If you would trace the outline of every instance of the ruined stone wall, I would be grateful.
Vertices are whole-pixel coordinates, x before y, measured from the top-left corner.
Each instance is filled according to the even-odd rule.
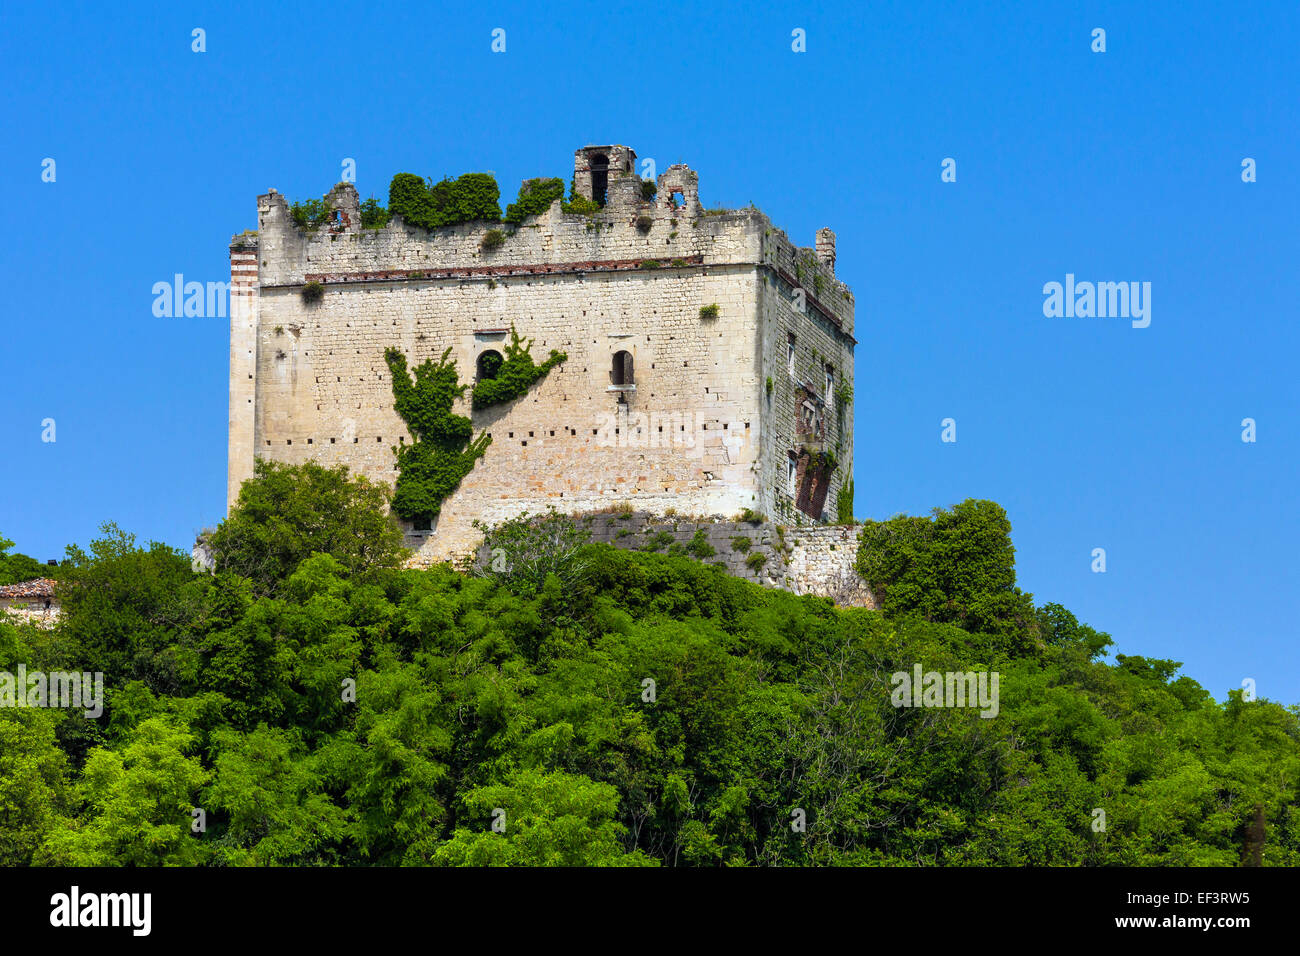
[[[512,323],[541,363],[553,348],[569,357],[513,403],[472,413],[467,397],[456,410],[492,436],[492,445],[444,506],[432,536],[407,535],[422,564],[471,552],[479,539],[474,520],[491,523],[551,506],[573,513],[626,502],[638,509],[730,517],[745,509],[789,515],[793,498],[780,508],[793,436],[793,388],[784,367],[785,329],[793,329],[809,361],[821,354],[851,375],[852,301],[829,261],[793,244],[756,208],[705,215],[699,206],[693,170],[673,166],[660,177],[660,200],[641,201],[639,182],[626,169],[636,154],[617,147],[604,210],[592,216],[564,214],[559,203],[523,224],[471,223],[431,230],[406,226],[398,217],[380,230],[361,229],[354,187],[340,183],[328,196],[340,217],[312,232],[294,225],[286,198],[272,190],[258,199],[258,232],[232,241],[231,386],[229,501],[252,471],[253,455],[290,463],[342,464],[377,481],[396,481],[394,447],[411,439],[395,410],[384,350],[401,348],[412,367],[451,348],[462,382],[473,382],[478,358],[488,348],[503,353]],[[815,308],[800,314],[772,288],[785,280],[807,282]],[[612,359],[624,350],[633,356],[635,390],[612,391]],[[686,182],[692,205],[675,208],[670,191]],[[304,301],[304,283],[323,285],[321,302]],[[483,240],[494,229],[505,239],[492,249]],[[769,397],[764,386],[768,375],[782,387]],[[577,160],[587,165],[590,147]]]
[[[720,567],[728,573],[768,587],[777,587],[797,593],[830,597],[838,605],[876,609],[876,602],[868,587],[854,569],[857,553],[859,528],[852,526],[815,526],[791,527],[769,522],[713,521],[685,515],[658,515],[640,511],[579,515],[578,525],[590,534],[590,541],[629,550],[641,550],[686,556]],[[484,567],[493,557],[481,546],[477,558]],[[699,549],[695,541],[703,541],[708,547]]]
[[[842,384],[854,388],[854,302],[847,286],[835,279],[827,262],[815,257],[811,250],[795,248],[783,234],[771,229],[765,237],[759,308],[764,391],[763,418],[764,444],[760,477],[762,512],[779,522],[835,519],[837,495],[851,477],[854,458],[852,401],[840,405],[835,397]],[[835,468],[816,470],[815,455],[829,452],[835,458]],[[832,246],[828,261],[835,261]]]
[[[8,615],[13,623],[28,624],[34,624],[41,627],[51,628],[58,622],[61,612],[57,605],[46,609],[43,604],[0,601],[0,616]]]

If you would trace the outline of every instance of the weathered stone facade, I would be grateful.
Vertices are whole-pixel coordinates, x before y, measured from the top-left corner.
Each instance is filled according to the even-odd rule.
[[[407,537],[421,564],[471,553],[479,541],[473,520],[493,523],[529,511],[587,512],[625,502],[639,510],[733,517],[746,508],[788,525],[834,516],[836,495],[853,470],[852,402],[842,401],[853,380],[854,300],[834,273],[834,233],[821,229],[812,248],[798,248],[756,208],[707,213],[700,202],[696,172],[674,165],[659,176],[656,198],[644,200],[631,148],[611,146],[580,148],[575,155],[574,188],[604,206],[592,216],[565,214],[560,203],[517,227],[480,221],[426,231],[395,218],[383,229],[362,229],[355,187],[340,183],[327,197],[339,215],[313,233],[294,225],[286,199],[274,190],[258,198],[258,230],[232,239],[229,504],[253,469],[254,456],[295,463],[313,459],[390,483],[396,480],[394,447],[411,439],[395,410],[384,350],[397,346],[413,366],[450,348],[463,381],[473,381],[480,355],[502,350],[512,324],[541,360],[554,347],[569,358],[512,403],[477,412],[459,407],[493,443],[444,506],[433,530]],[[302,289],[311,281],[324,285],[320,302],[306,302]],[[483,237],[494,228],[508,232],[502,245],[485,249]]]

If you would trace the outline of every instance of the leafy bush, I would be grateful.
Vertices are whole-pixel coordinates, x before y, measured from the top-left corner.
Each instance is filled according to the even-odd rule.
[[[490,527],[478,521],[473,525],[485,534],[482,548],[487,560],[476,567],[476,574],[489,577],[504,587],[521,594],[530,594],[542,591],[548,576],[554,575],[565,592],[572,595],[583,587],[592,559],[583,549],[591,534],[579,528],[571,516],[558,513],[553,510],[542,516],[531,516],[526,512],[517,518]]]
[[[309,304],[314,304],[319,303],[323,299],[325,292],[323,284],[317,281],[311,281],[303,285],[301,292],[301,296],[304,303]]]
[[[845,409],[853,402],[853,387],[846,381],[842,379],[836,386],[834,394],[834,403],[837,409],[838,414],[843,415]]]
[[[569,199],[562,204],[562,211],[569,214],[578,214],[590,216],[600,212],[602,208],[600,204],[576,193],[576,184],[571,181]]]
[[[429,229],[473,221],[500,221],[499,188],[493,176],[482,173],[466,173],[454,180],[444,179],[436,184],[410,173],[397,173],[390,182],[388,212],[393,215],[399,215],[409,224]]]
[[[955,624],[969,630],[1028,640],[1037,638],[1031,597],[1015,587],[1014,550],[1010,537],[1010,524],[1004,510],[994,502],[969,499],[947,510],[935,508],[930,518],[899,516],[883,522],[866,521],[861,532],[857,567],[887,614],[916,614],[931,622]]]
[[[491,229],[486,232],[481,243],[481,247],[486,251],[494,250],[500,247],[505,242],[505,234],[502,230],[496,229]]]
[[[657,193],[657,182],[653,179],[644,179],[640,181],[641,197],[643,201],[653,201]]]
[[[641,550],[653,552],[661,550],[673,542],[673,536],[667,531],[660,530],[653,535],[649,536],[643,545]]]
[[[511,325],[511,341],[505,344],[505,359],[496,371],[495,377],[481,379],[474,387],[472,394],[472,408],[479,410],[514,399],[524,394],[532,385],[543,377],[554,367],[567,359],[567,354],[552,349],[547,359],[539,365],[535,364],[529,352],[534,340],[530,338],[524,343]]]
[[[526,180],[521,185],[517,200],[508,206],[504,217],[506,222],[520,223],[528,217],[544,214],[554,203],[557,199],[562,199],[564,195],[564,184],[561,178],[535,178]]]
[[[361,227],[368,229],[379,229],[385,227],[388,223],[390,218],[389,211],[381,205],[377,199],[372,196],[360,203],[359,208]]]
[[[742,553],[748,552],[752,545],[752,540],[747,536],[743,535],[731,536],[731,544],[733,549]]]
[[[715,303],[706,306],[702,306],[699,311],[699,317],[703,320],[709,320],[716,319],[719,314],[719,306]]]
[[[646,214],[639,214],[636,220],[636,226],[639,231],[643,233],[648,233],[651,229],[653,225],[653,218]]]
[[[761,552],[754,552],[749,554],[744,563],[756,574],[760,571],[767,561],[767,555]]]
[[[685,552],[701,561],[716,554],[716,549],[708,541],[707,532],[703,529],[697,529],[692,538],[685,547]]]
[[[301,202],[294,201],[290,208],[290,216],[298,227],[311,231],[318,229],[320,225],[330,221],[333,209],[324,199],[308,199]]]

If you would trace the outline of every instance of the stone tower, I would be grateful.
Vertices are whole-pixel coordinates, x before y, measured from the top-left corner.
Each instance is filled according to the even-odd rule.
[[[587,146],[574,153],[573,190],[602,207],[591,215],[565,214],[560,203],[514,227],[478,221],[429,230],[394,219],[383,229],[362,229],[355,187],[340,183],[326,197],[337,215],[313,232],[296,226],[285,198],[273,189],[258,198],[257,232],[235,236],[230,247],[232,282],[228,503],[233,503],[257,456],[295,464],[312,459],[392,483],[396,478],[394,447],[412,439],[394,409],[385,349],[399,347],[413,366],[450,348],[463,382],[473,382],[486,352],[502,352],[512,324],[542,359],[553,347],[569,357],[518,400],[482,411],[457,408],[493,441],[429,528],[406,527],[422,563],[472,552],[479,538],[472,521],[494,522],[551,507],[575,513],[628,504],[641,511],[729,517],[747,509],[793,525],[834,517],[836,494],[852,475],[854,302],[850,289],[835,277],[835,233],[819,229],[812,247],[797,247],[758,209],[704,210],[694,170],[674,164],[658,176],[655,197],[646,198],[628,146]],[[321,283],[324,296],[314,303],[302,294],[306,283]],[[482,240],[493,228],[508,234],[495,248]]]

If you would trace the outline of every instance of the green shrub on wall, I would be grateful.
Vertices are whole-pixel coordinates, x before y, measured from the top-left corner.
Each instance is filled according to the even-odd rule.
[[[522,342],[512,323],[511,330],[511,341],[505,345],[505,359],[495,371],[495,377],[482,379],[475,386],[472,393],[472,404],[475,411],[515,399],[522,395],[556,365],[567,359],[567,354],[552,349],[546,361],[539,365],[535,364],[529,352],[534,340],[530,338],[526,343]]]
[[[329,204],[323,199],[310,199],[300,202],[294,202],[290,208],[290,216],[299,228],[313,231],[329,220],[332,210]]]
[[[380,229],[387,225],[390,217],[389,212],[373,196],[360,203],[359,208],[361,227],[371,229]]]
[[[388,212],[393,215],[401,215],[407,223],[428,228],[450,225],[471,221],[498,221],[502,218],[499,203],[499,188],[493,176],[482,173],[467,173],[454,180],[445,179],[435,184],[414,174],[398,173],[391,179]]]
[[[430,520],[438,515],[443,501],[453,492],[491,442],[486,432],[473,439],[473,426],[469,418],[451,413],[455,400],[462,396],[468,385],[458,383],[456,365],[447,348],[437,362],[427,360],[414,369],[414,380],[409,372],[405,355],[398,349],[386,350],[385,359],[391,371],[395,410],[406,424],[415,442],[395,448],[399,473],[392,505],[393,512],[406,520]]]
[[[600,204],[576,193],[576,183],[571,180],[569,199],[562,204],[562,211],[566,213],[585,215],[589,216],[599,212],[602,208]]]
[[[506,208],[505,221],[515,223],[522,222],[526,217],[544,214],[557,199],[562,199],[564,195],[564,185],[562,179],[558,178],[537,178],[525,180],[521,185],[517,200]]]

